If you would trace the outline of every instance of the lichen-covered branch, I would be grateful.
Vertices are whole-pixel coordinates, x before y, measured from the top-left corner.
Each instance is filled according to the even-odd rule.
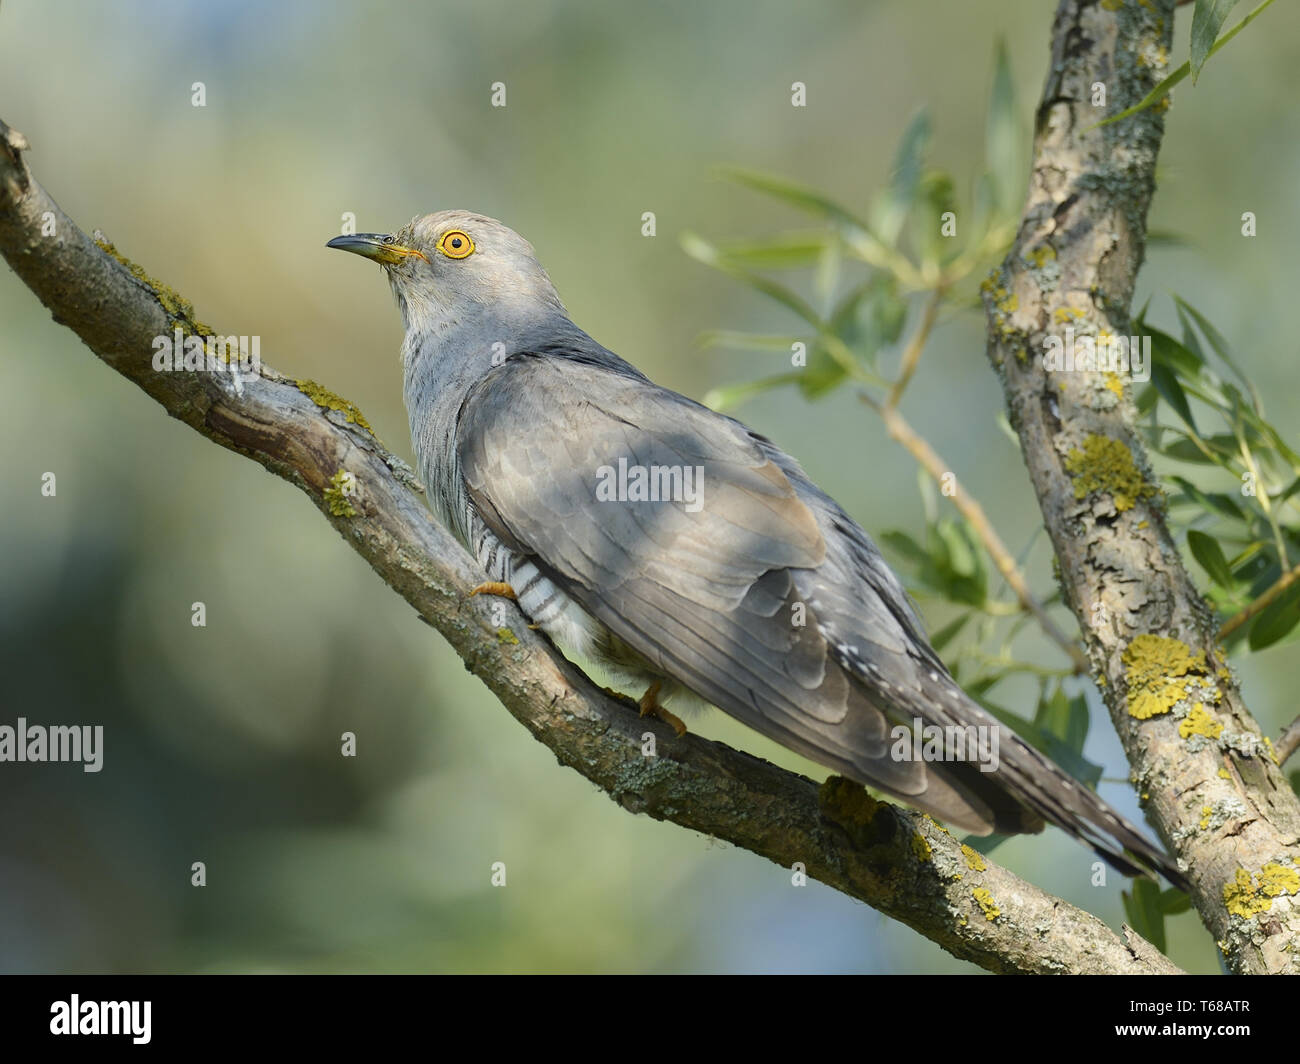
[[[1030,186],[1022,224],[1004,264],[985,284],[990,357],[1002,380],[1006,402],[1055,549],[1064,596],[1080,620],[1096,677],[1129,758],[1139,792],[1162,835],[1187,866],[1197,908],[1235,971],[1300,972],[1300,806],[1242,697],[1215,637],[1213,619],[1179,559],[1138,433],[1128,383],[1120,373],[1044,367],[1051,337],[1066,347],[1079,337],[1129,336],[1131,298],[1144,249],[1156,158],[1163,131],[1162,106],[1100,128],[1097,122],[1141,100],[1165,72],[1173,24],[1174,0],[1128,3],[1062,0],[1054,22],[1051,66],[1037,116]]]
[[[480,578],[467,554],[428,514],[405,467],[377,442],[355,407],[312,382],[289,380],[263,366],[262,375],[239,380],[228,372],[158,372],[151,363],[156,336],[210,336],[187,301],[78,229],[30,176],[23,156],[26,140],[0,122],[0,253],[60,323],[72,329],[95,354],[154,398],[165,411],[216,443],[245,455],[302,489],[351,546],[441,634],[520,722],[564,763],[595,783],[625,808],[727,840],[785,867],[770,874],[795,881],[803,873],[901,920],[960,957],[999,972],[1173,972],[1170,962],[1126,928],[1122,937],[1088,913],[1055,898],[963,847],[928,817],[872,801],[859,786],[833,780],[824,786],[699,736],[676,737],[670,728],[605,695],[514,614],[509,629],[492,624],[490,603],[468,596]],[[655,752],[647,757],[645,733],[654,733]]]

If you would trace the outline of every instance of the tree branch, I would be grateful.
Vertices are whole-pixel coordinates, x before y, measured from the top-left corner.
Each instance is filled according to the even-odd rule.
[[[1129,335],[1131,297],[1143,254],[1156,159],[1163,130],[1163,107],[1152,107],[1121,122],[1098,128],[1099,119],[1139,102],[1162,76],[1171,42],[1174,0],[1115,5],[1086,0],[1062,0],[1054,22],[1052,63],[1038,113],[1028,201],[1021,227],[1005,262],[984,286],[991,360],[1001,378],[1007,405],[1057,556],[1064,597],[1078,615],[1092,663],[1143,798],[1161,833],[1188,867],[1197,907],[1233,969],[1240,972],[1300,972],[1300,803],[1273,759],[1214,638],[1213,620],[1177,554],[1136,426],[1136,413],[1120,377],[1092,371],[1045,371],[1045,340],[1071,326],[1076,335]],[[1106,90],[1105,108],[1091,105],[1099,84]]]
[[[302,489],[349,544],[438,631],[532,735],[626,809],[721,838],[790,869],[800,863],[808,875],[909,925],[958,956],[997,972],[1170,973],[1175,966],[1129,930],[1118,936],[1097,918],[1040,890],[961,845],[927,816],[875,802],[859,786],[835,778],[820,788],[810,780],[698,736],[675,737],[670,728],[605,695],[512,612],[508,629],[491,624],[489,603],[468,595],[481,578],[466,551],[435,523],[413,489],[409,470],[372,436],[356,408],[308,382],[294,382],[267,368],[237,384],[228,372],[160,372],[152,367],[153,340],[179,329],[187,336],[210,335],[183,298],[78,229],[30,176],[24,159],[25,139],[0,122],[0,253],[43,303],[103,361],[142,388],[170,414],[217,444],[242,454]],[[340,495],[339,471],[352,473],[357,491]],[[643,755],[646,732],[653,733],[656,756]]]

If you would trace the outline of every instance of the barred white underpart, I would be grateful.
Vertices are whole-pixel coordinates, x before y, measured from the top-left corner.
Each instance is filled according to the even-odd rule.
[[[515,593],[517,605],[530,623],[538,625],[558,645],[567,652],[590,659],[595,658],[605,634],[602,626],[542,573],[532,561],[515,555],[481,522],[473,519],[475,554],[488,581],[507,583]]]

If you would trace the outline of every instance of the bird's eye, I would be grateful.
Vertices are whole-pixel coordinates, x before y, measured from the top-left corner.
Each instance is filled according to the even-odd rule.
[[[394,242],[394,237],[391,235],[385,235],[382,240],[383,244],[388,245],[392,245]]]
[[[448,257],[454,259],[462,259],[472,254],[475,249],[472,241],[466,232],[455,230],[450,230],[442,236],[437,245],[438,250]]]

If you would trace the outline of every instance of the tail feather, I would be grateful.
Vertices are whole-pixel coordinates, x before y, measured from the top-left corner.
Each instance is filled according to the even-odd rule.
[[[1174,860],[1087,786],[1079,782],[974,702],[951,678],[943,674],[939,683],[928,692],[924,715],[939,724],[980,725],[999,728],[998,769],[987,777],[1023,806],[1090,846],[1101,857],[1125,875],[1141,875],[1158,872],[1180,889],[1187,890],[1189,885],[1185,875]],[[1034,830],[1031,819],[1025,830]]]

